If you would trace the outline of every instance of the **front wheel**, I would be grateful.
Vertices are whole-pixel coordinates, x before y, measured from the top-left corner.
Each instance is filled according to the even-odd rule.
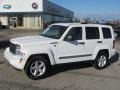
[[[36,80],[36,79],[40,79],[45,77],[48,71],[49,65],[47,61],[44,57],[40,56],[35,57],[37,56],[34,57],[31,59],[30,60],[27,64],[25,70],[26,73],[29,78]]]
[[[106,53],[102,52],[100,52],[97,56],[95,60],[94,67],[99,70],[106,68],[110,63],[108,57],[108,55]]]

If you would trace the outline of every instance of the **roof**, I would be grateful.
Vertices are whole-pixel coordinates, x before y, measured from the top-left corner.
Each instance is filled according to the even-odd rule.
[[[78,25],[85,26],[98,26],[96,27],[100,26],[105,27],[111,27],[109,25],[105,25],[97,24],[87,24],[75,23],[56,23],[51,25],[56,25],[69,26],[74,25],[78,26],[76,25],[80,26]]]

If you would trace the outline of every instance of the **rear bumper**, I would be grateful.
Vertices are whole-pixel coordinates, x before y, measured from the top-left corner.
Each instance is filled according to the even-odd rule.
[[[110,58],[116,54],[116,49],[112,49],[111,52],[111,57]]]

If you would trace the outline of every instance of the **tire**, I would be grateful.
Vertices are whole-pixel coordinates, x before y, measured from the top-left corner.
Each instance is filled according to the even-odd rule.
[[[109,66],[110,64],[110,60],[109,62],[108,55],[106,53],[102,52],[100,52],[97,56],[94,63],[94,67],[99,70],[103,69]]]
[[[50,64],[48,62],[45,57],[41,56],[34,56],[36,57],[32,56],[34,57],[30,59],[26,65],[25,70],[26,74],[29,78],[34,80],[41,79],[45,78],[47,75],[49,68]]]

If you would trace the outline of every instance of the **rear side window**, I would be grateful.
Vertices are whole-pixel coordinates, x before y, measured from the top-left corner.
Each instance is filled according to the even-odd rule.
[[[86,38],[87,40],[96,39],[100,39],[99,30],[99,28],[97,27],[87,27],[85,28],[86,30]]]
[[[113,37],[112,36],[110,28],[102,28],[103,36],[104,39],[108,39]]]

